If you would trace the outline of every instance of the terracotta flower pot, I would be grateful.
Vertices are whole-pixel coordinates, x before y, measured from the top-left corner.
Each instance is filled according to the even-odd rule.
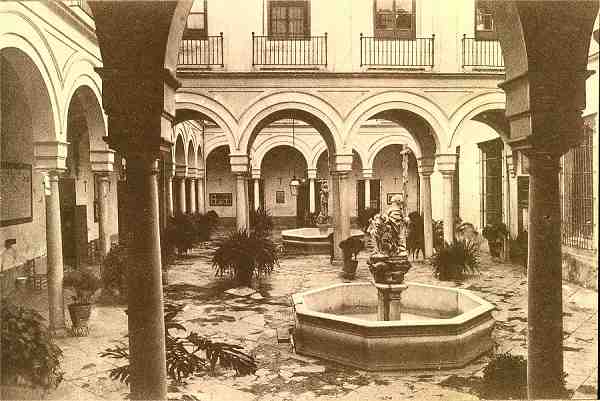
[[[358,264],[358,260],[347,260],[344,262],[343,269],[343,274],[345,278],[352,279],[355,277]]]
[[[68,307],[72,323],[72,329],[73,335],[78,336],[87,336],[89,333],[89,329],[88,324],[91,313],[92,304],[69,304]]]

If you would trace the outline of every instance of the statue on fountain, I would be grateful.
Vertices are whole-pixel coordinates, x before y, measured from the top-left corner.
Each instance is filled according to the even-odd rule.
[[[316,219],[316,226],[323,226],[328,225],[329,221],[328,208],[328,203],[329,193],[328,184],[327,180],[323,180],[321,185],[320,192],[320,212]]]
[[[367,263],[376,283],[387,284],[402,284],[404,280],[404,276],[411,266],[408,260],[408,254],[406,246],[407,231],[409,220],[407,214],[404,200],[401,195],[395,195],[391,200],[392,205],[386,213],[374,215],[367,230],[373,241],[374,252],[369,258]]]

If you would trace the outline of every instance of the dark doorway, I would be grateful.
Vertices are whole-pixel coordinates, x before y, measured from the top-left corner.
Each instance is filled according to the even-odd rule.
[[[502,208],[502,164],[503,143],[501,139],[496,139],[477,144],[481,151],[481,226],[502,222],[503,217]]]
[[[370,182],[370,207],[375,209],[378,211],[382,210],[381,209],[381,183],[379,179],[371,179]]]
[[[87,205],[76,205],[76,192],[75,179],[71,178],[60,178],[59,183],[62,240],[63,256],[63,263],[74,268],[78,268],[88,262],[87,249],[88,245],[87,234]]]
[[[301,183],[300,187],[298,189],[298,194],[296,198],[296,209],[297,213],[296,217],[297,223],[297,227],[303,227],[308,225],[310,217],[310,206],[309,202],[310,198],[310,189],[308,181],[306,181]]]

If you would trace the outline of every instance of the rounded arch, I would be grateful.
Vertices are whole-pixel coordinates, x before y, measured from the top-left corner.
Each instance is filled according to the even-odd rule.
[[[396,135],[386,136],[379,139],[370,145],[368,152],[367,162],[363,168],[369,169],[373,169],[373,163],[376,157],[382,149],[390,145],[406,145],[414,154],[417,159],[422,157],[422,153],[419,145],[414,140],[411,135],[404,135],[398,134]]]
[[[311,156],[310,159],[306,159],[309,161],[308,165],[308,169],[317,169],[318,161],[321,156],[323,153],[328,151],[327,146],[324,142],[319,142],[318,144],[314,146],[311,152]]]
[[[286,135],[279,135],[270,137],[259,144],[254,151],[252,159],[252,164],[253,168],[261,169],[262,161],[267,153],[271,150],[279,146],[289,146],[299,151],[302,155],[308,166],[311,155],[310,147],[302,140],[297,138],[292,141],[292,138]]]
[[[270,147],[262,154],[260,160],[256,162],[255,168],[258,168],[262,170],[262,164],[265,159],[269,154],[273,154],[273,151],[277,148],[284,148],[299,155],[304,162],[304,166],[308,166],[308,162],[305,154],[297,147],[292,147],[291,144],[285,143],[280,143]]]
[[[433,142],[435,149],[442,149],[442,145],[447,143],[448,119],[445,113],[439,106],[424,95],[418,93],[403,91],[388,91],[371,96],[357,103],[348,115],[345,126],[347,134],[344,143],[349,144],[353,143],[359,134],[360,128],[366,121],[377,115],[391,111],[398,110],[409,113],[418,117],[429,125],[429,133]],[[429,149],[422,149],[424,154]]]
[[[176,164],[179,165],[187,165],[187,155],[185,151],[185,147],[183,139],[183,136],[180,134],[181,135],[177,135],[175,142],[174,151],[174,159]]]
[[[61,105],[59,101],[59,95],[62,84],[62,79],[60,75],[57,61],[41,31],[25,16],[17,12],[3,14],[3,23],[0,28],[0,51],[11,49],[21,52],[33,63],[43,82],[48,95],[52,120],[51,130],[43,133],[46,140],[66,140],[66,132],[63,128],[61,114]]]
[[[165,54],[164,67],[172,71],[176,71],[177,64],[180,46],[180,44],[187,21],[187,17],[193,4],[193,1],[179,1],[175,3],[175,8],[172,13],[167,40]]]
[[[506,98],[504,93],[500,91],[496,91],[478,94],[469,98],[459,106],[455,110],[451,115],[449,133],[451,135],[448,142],[448,149],[453,149],[457,140],[459,133],[464,126],[465,122],[475,118],[482,113],[491,112],[504,111],[506,104]],[[502,122],[487,121],[486,123],[496,130],[504,141],[508,136],[507,127],[504,127]]]
[[[209,154],[216,149],[222,146],[226,146],[230,149],[232,148],[231,147],[225,135],[221,135],[217,136],[212,136],[209,141],[205,142],[204,157],[205,163],[207,159]]]
[[[71,110],[72,104],[75,100],[79,102],[82,108],[87,127],[89,138],[90,150],[107,150],[108,146],[103,139],[107,134],[105,115],[100,105],[98,95],[93,88],[86,84],[82,84],[75,87],[69,98],[69,102],[66,107],[65,126],[68,133],[69,129],[69,114]]]
[[[278,92],[261,98],[248,107],[241,116],[239,126],[242,135],[238,143],[237,149],[247,154],[256,136],[262,128],[277,120],[289,118],[293,113],[294,117],[311,125],[319,132],[332,151],[343,150],[343,145],[339,131],[342,126],[342,120],[336,109],[322,99],[312,94],[301,92]]]
[[[363,170],[368,168],[367,165],[367,158],[368,160],[367,152],[364,151],[364,149],[357,147],[353,147],[352,150],[353,154],[357,157]]]
[[[188,167],[191,168],[197,168],[196,153],[195,151],[196,147],[193,140],[190,138],[187,143],[187,153],[186,162]]]
[[[213,121],[222,129],[227,138],[230,149],[234,149],[239,139],[236,136],[236,132],[239,132],[237,120],[229,110],[222,104],[215,100],[203,95],[195,93],[183,91],[177,91],[175,95],[176,107],[176,121],[181,121],[184,119],[201,119]]]

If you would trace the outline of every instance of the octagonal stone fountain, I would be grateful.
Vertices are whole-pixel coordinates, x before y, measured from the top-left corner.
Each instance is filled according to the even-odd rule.
[[[281,233],[283,242],[287,249],[292,249],[300,253],[329,254],[331,245],[328,236],[333,233],[333,228],[328,227],[326,230],[321,230],[316,227],[306,227],[304,228],[300,228],[284,230]],[[362,238],[365,234],[360,230],[356,229],[352,229],[351,232],[352,237]]]
[[[495,307],[467,290],[406,282],[401,297],[401,303],[397,310],[396,320],[378,320],[378,293],[371,282],[338,284],[293,295],[295,326],[293,337],[296,353],[316,357],[371,371],[409,369],[455,368],[463,366],[490,350],[493,346],[492,333],[494,322],[491,312]]]

